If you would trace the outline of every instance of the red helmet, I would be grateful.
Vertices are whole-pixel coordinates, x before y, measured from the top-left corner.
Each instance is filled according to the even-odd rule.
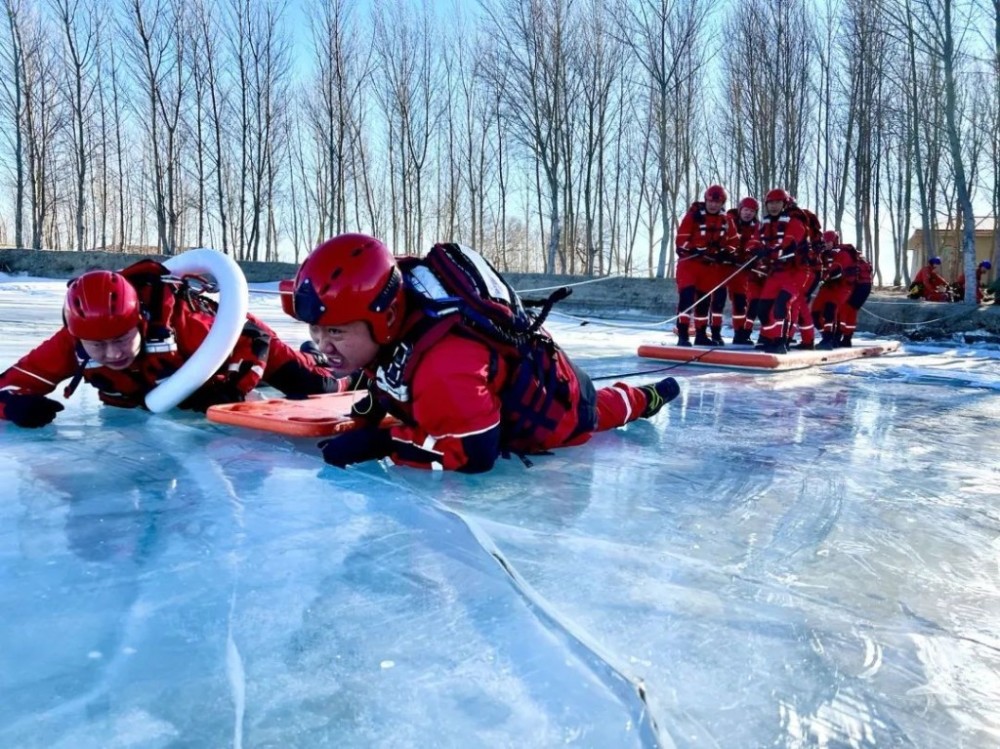
[[[104,340],[117,338],[140,324],[141,312],[138,297],[135,289],[122,274],[110,271],[90,271],[69,282],[64,307],[64,319],[67,329],[75,338],[87,340]]]
[[[786,203],[791,202],[792,198],[785,190],[778,188],[769,191],[765,197],[765,203],[776,201],[778,201]]]
[[[822,239],[825,242],[829,242],[834,245],[839,244],[840,240],[839,235],[836,231],[830,230],[823,232]]]
[[[708,201],[710,200],[716,202],[725,203],[728,197],[724,188],[721,185],[713,184],[705,191],[703,200]]]
[[[304,261],[295,278],[292,299],[293,317],[312,325],[334,326],[360,320],[367,322],[377,343],[384,344],[393,340],[402,322],[403,289],[402,275],[391,252],[380,240],[362,234],[343,234],[319,244]]]
[[[738,207],[741,209],[746,208],[750,209],[756,213],[759,209],[759,204],[757,200],[752,197],[744,197],[740,202]]]

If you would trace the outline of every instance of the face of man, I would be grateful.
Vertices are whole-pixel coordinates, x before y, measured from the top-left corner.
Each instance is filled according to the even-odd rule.
[[[784,201],[768,201],[766,204],[766,209],[769,215],[776,218],[784,209]]]
[[[706,212],[713,214],[717,214],[721,212],[725,202],[721,201],[708,199],[705,202]]]
[[[80,340],[80,344],[91,360],[111,369],[120,370],[127,369],[137,358],[141,348],[141,335],[139,329],[136,327],[119,336],[111,339],[95,340]]]
[[[310,325],[309,329],[311,338],[318,348],[328,359],[335,374],[341,377],[348,375],[371,364],[377,356],[380,346],[374,339],[367,323],[361,320],[332,326]]]
[[[741,207],[739,210],[740,219],[744,222],[749,223],[754,219],[756,212],[752,209],[748,207]]]

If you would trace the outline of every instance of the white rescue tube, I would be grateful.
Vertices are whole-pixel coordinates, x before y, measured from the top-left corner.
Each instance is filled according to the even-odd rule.
[[[214,277],[219,289],[218,311],[205,340],[189,359],[172,375],[147,394],[145,400],[146,407],[153,413],[161,413],[174,407],[194,392],[211,377],[229,358],[244,327],[248,310],[248,286],[243,272],[232,258],[214,249],[197,248],[167,259],[163,264],[177,277],[207,273]]]

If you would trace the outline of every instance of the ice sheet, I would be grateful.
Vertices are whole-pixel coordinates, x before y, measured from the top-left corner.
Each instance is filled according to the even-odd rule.
[[[313,442],[215,425],[183,411],[160,416],[99,406],[93,390],[82,386],[53,426],[35,431],[0,425],[0,747],[554,747],[992,747],[1000,744],[1000,475],[1000,403],[997,349],[907,345],[901,355],[785,374],[712,372],[676,367],[683,395],[656,417],[523,464],[515,458],[478,477],[370,465],[343,471],[323,466]],[[58,325],[63,282],[0,277],[0,368],[8,365]],[[665,368],[633,354],[651,332],[635,322],[612,328],[560,318],[548,327],[587,371],[598,378]],[[270,284],[252,294],[251,307],[295,343],[306,331],[281,315]],[[627,378],[636,384],[664,376],[659,372]]]

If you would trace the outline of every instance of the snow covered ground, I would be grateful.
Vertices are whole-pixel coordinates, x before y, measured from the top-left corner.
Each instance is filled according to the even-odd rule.
[[[0,746],[76,749],[118,747],[726,747],[994,747],[1000,744],[1000,357],[996,347],[907,346],[897,355],[780,375],[676,368],[683,395],[658,416],[524,465],[515,457],[484,476],[444,475],[372,464],[343,471],[324,466],[313,442],[215,425],[192,413],[152,414],[100,406],[92,389],[82,386],[53,425],[36,431],[0,426]],[[0,369],[7,366],[57,327],[65,282],[0,276]],[[647,330],[587,325],[555,316],[549,328],[587,371],[598,377],[663,368],[664,362],[636,358],[637,344],[664,337]],[[282,317],[276,297],[257,291],[250,306],[295,344],[305,337],[304,327]]]

